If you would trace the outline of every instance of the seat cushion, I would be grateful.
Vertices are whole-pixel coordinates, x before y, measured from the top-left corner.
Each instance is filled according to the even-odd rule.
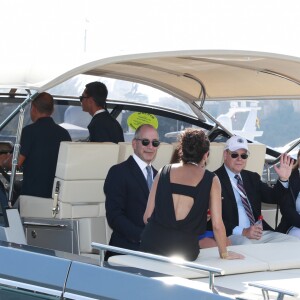
[[[114,143],[68,142],[62,142],[60,146],[55,176],[61,179],[68,180],[90,180],[105,179],[108,171],[111,166],[117,163],[119,150],[119,145]]]
[[[52,214],[53,200],[52,198],[46,198],[30,196],[25,195],[21,195],[20,198],[20,216],[23,217],[27,218],[31,217],[36,218],[52,218]]]
[[[104,180],[78,180],[74,181],[66,180],[62,180],[55,178],[54,184],[53,193],[52,197],[54,198],[56,184],[58,180],[60,183],[60,187],[58,199],[62,202],[69,203],[87,203],[85,204],[94,203],[105,203],[105,195],[103,191]]]

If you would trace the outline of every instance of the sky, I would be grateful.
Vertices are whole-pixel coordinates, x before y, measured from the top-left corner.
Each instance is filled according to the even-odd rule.
[[[1,10],[0,27],[0,84],[11,83],[33,82],[37,78],[46,79],[50,73],[53,77],[85,62],[100,58],[131,53],[141,53],[171,50],[243,50],[276,53],[300,57],[300,0],[154,0],[148,1],[140,0],[2,0],[0,6]]]
[[[0,34],[1,38],[0,57],[0,64],[7,81],[16,80],[21,80],[13,70],[25,70],[47,75],[52,69],[56,69],[58,73],[78,65],[83,62],[101,58],[132,53],[139,53],[172,50],[192,50],[207,49],[246,50],[268,52],[300,56],[300,20],[299,16],[300,6],[300,0],[153,0],[149,1],[141,0],[111,0],[107,1],[97,0],[10,0],[1,2]],[[0,82],[4,79],[0,75]]]
[[[291,47],[287,51],[299,56],[300,46],[299,40],[300,26],[299,14],[300,8],[300,1],[296,0],[180,0],[154,0],[150,1],[140,0],[112,0],[108,1],[94,0],[79,1],[75,0],[10,0],[1,2],[2,15],[0,22],[1,36],[8,50],[7,54],[15,54],[21,50],[26,53],[41,51],[58,55],[62,53],[71,53],[75,56],[86,52],[92,55],[107,52],[115,53],[131,51],[156,51],[173,49],[177,50],[186,49],[241,49],[249,50],[255,48],[259,50],[272,52],[272,48],[278,53],[286,53],[286,46]]]

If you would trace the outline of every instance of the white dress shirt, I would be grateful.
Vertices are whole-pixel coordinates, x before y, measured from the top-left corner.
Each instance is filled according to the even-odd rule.
[[[229,177],[230,181],[232,182],[232,186],[236,201],[238,210],[239,225],[234,228],[233,231],[233,235],[242,235],[243,229],[245,228],[249,228],[250,226],[250,221],[247,215],[239,193],[235,187],[233,183],[236,183],[237,181],[234,177],[236,174],[231,171],[230,169],[225,166],[225,168]],[[239,173],[238,175],[242,178]]]
[[[147,173],[146,166],[147,168],[148,164],[142,160],[135,154],[133,154],[133,157],[136,162],[142,171],[144,175],[146,180],[147,180]],[[151,167],[152,180],[153,178],[153,171]],[[152,165],[150,164],[149,164],[150,167]]]
[[[105,111],[104,109],[99,109],[101,110],[97,110],[94,114],[93,116],[94,116]]]

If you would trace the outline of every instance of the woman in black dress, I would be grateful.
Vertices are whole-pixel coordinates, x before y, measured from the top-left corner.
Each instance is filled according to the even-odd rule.
[[[226,235],[221,213],[221,187],[218,177],[213,173],[205,169],[205,163],[209,154],[209,141],[203,130],[193,129],[187,129],[181,134],[179,155],[182,162],[179,163],[167,165],[160,170],[153,183],[143,221],[147,224],[142,235],[141,244],[141,251],[167,256],[179,256],[187,260],[193,261],[198,257],[199,251],[198,236],[206,231],[207,216],[207,210],[210,209],[214,234],[219,249],[220,257],[230,259],[243,258],[242,255],[232,252],[228,252],[226,246]]]

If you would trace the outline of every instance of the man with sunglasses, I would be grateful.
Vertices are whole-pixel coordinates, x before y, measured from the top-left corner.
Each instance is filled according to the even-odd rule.
[[[124,137],[122,128],[118,121],[110,115],[110,114],[106,109],[106,102],[108,91],[106,85],[101,82],[96,81],[87,84],[85,89],[83,93],[79,98],[82,106],[82,110],[89,113],[93,117],[88,127],[89,132],[89,136],[88,140],[91,142],[111,142],[116,143],[124,141]]]
[[[274,168],[280,178],[273,189],[261,181],[259,174],[243,169],[245,169],[249,154],[247,140],[239,136],[231,136],[226,143],[223,155],[224,159],[224,164],[214,173],[219,177],[222,188],[222,215],[227,234],[233,245],[244,244],[274,242],[291,241],[296,242],[295,238],[273,231],[273,228],[263,220],[262,226],[255,224],[261,214],[261,203],[277,203],[277,199],[286,193],[288,185],[288,180],[292,169],[293,161],[288,155],[282,155],[280,162],[280,167],[275,166]]]
[[[152,182],[157,172],[151,164],[155,157],[160,143],[157,131],[152,125],[145,124],[136,129],[134,138],[132,141],[133,154],[125,161],[112,167],[109,171],[104,184],[104,192],[106,196],[106,215],[109,226],[112,228],[113,232],[109,243],[110,245],[133,250],[138,250],[140,245],[141,234],[144,228],[143,216],[145,211]],[[116,254],[111,252],[106,252],[105,260]]]

